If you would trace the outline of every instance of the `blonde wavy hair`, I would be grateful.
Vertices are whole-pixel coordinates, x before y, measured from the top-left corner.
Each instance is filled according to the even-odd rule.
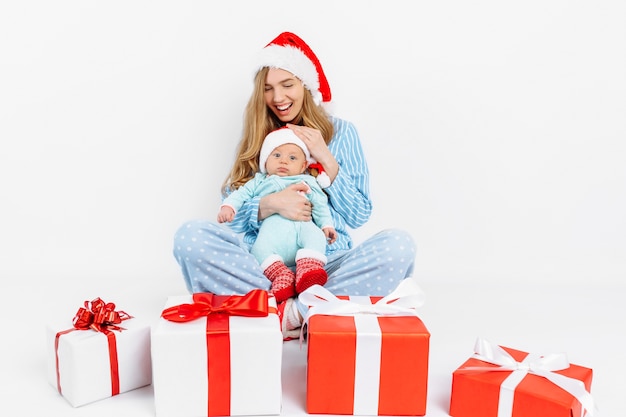
[[[245,110],[243,132],[242,137],[237,147],[234,165],[222,185],[221,189],[222,195],[227,195],[231,191],[240,187],[252,178],[259,170],[258,160],[263,141],[267,134],[283,125],[266,105],[264,95],[266,78],[269,68],[264,66],[257,72],[254,82],[254,88]],[[328,114],[321,105],[316,105],[309,90],[305,88],[304,100],[302,110],[291,123],[319,129],[327,145],[333,137],[333,126]]]

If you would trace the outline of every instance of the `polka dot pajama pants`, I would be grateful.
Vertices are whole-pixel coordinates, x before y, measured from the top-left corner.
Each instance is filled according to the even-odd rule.
[[[211,292],[217,294],[244,294],[256,288],[269,290],[270,282],[264,274],[255,258],[249,253],[249,245],[243,242],[241,236],[225,226],[209,220],[198,220],[185,223],[175,234],[174,255],[182,270],[186,285],[190,293],[203,292]],[[415,244],[411,236],[405,231],[396,229],[387,229],[376,234],[351,250],[335,252],[329,255],[326,269],[329,278],[325,288],[335,295],[363,295],[384,296],[396,288],[400,281],[412,275],[416,252]]]

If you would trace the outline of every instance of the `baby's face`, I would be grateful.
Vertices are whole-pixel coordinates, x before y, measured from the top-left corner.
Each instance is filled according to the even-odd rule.
[[[307,164],[306,158],[304,153],[300,147],[295,144],[287,143],[279,146],[271,152],[267,159],[265,168],[269,175],[285,176],[289,176],[301,174],[305,171]]]

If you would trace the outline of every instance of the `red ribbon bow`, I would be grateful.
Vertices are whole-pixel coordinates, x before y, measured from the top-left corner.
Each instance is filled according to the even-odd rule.
[[[115,311],[115,303],[105,303],[101,298],[97,298],[90,302],[85,300],[84,307],[79,308],[73,320],[73,324],[76,329],[85,330],[92,329],[96,331],[103,332],[106,330],[125,330],[118,325],[124,320],[133,318],[123,311]]]
[[[192,295],[193,304],[186,303],[164,309],[162,313],[162,318],[175,322],[186,322],[190,321],[213,314],[222,314],[238,316],[255,317],[263,317],[267,316],[269,312],[268,303],[268,293],[260,289],[255,289],[244,295],[233,295],[229,296],[217,295],[209,293],[196,293]]]

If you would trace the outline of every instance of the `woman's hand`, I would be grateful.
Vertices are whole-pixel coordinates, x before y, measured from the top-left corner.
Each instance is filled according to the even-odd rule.
[[[283,190],[266,196],[261,199],[259,205],[259,220],[264,219],[274,214],[278,214],[290,220],[297,221],[312,221],[312,206],[310,201],[304,195],[309,189],[307,183],[297,183],[289,186]]]
[[[337,175],[339,168],[338,164],[328,147],[320,131],[309,127],[296,125],[287,123],[287,127],[294,131],[295,134],[304,142],[313,158],[324,167],[325,172],[328,174],[332,183]]]

